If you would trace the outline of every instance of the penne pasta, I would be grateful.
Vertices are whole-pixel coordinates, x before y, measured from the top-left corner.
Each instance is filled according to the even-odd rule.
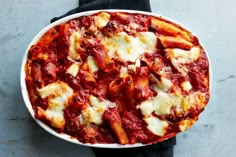
[[[119,91],[120,93],[123,87],[123,83],[121,79],[117,79],[113,81],[112,81],[109,86],[109,94],[112,98],[113,97],[119,94]]]
[[[146,99],[152,95],[152,93],[150,89],[149,82],[149,75],[148,77],[149,72],[148,67],[140,67],[138,68],[137,69],[136,75],[135,88],[135,95],[136,99],[141,100],[142,100]]]
[[[163,47],[166,48],[179,48],[188,50],[192,48],[193,44],[190,42],[182,38],[178,37],[164,36],[160,36],[159,38]]]

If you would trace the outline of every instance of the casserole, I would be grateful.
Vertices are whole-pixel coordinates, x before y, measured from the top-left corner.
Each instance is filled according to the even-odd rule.
[[[139,11],[117,10],[99,10],[84,12],[66,17],[49,25],[39,32],[32,41],[27,49],[22,63],[21,74],[21,84],[22,94],[27,108],[36,122],[46,130],[56,136],[71,142],[88,146],[108,148],[117,148],[136,147],[159,142],[174,136],[179,132],[186,130],[197,120],[199,115],[204,109],[209,100],[210,92],[210,67],[208,59],[204,49],[195,36],[190,32],[172,20],[154,14]],[[38,65],[48,71],[59,66],[58,62],[59,58],[54,66],[48,63],[40,65],[37,60],[45,60],[51,56],[39,55],[34,55],[38,50],[41,41],[45,42],[47,38],[44,38],[47,33],[53,36],[61,33],[56,32],[57,26],[78,19],[83,19],[83,17],[91,17],[98,20],[96,29],[89,24],[85,32],[80,28],[64,39],[69,41],[67,61],[69,64],[63,65],[64,73],[74,77],[79,76],[81,82],[76,84],[82,84],[84,88],[88,89],[90,94],[86,98],[88,106],[80,110],[77,117],[79,122],[86,126],[92,126],[93,131],[103,123],[105,114],[110,127],[108,130],[115,133],[115,139],[112,135],[111,141],[107,142],[105,138],[98,143],[96,138],[91,140],[86,137],[81,139],[79,138],[90,131],[86,128],[85,133],[73,137],[63,132],[68,125],[64,112],[69,105],[64,106],[64,104],[73,104],[71,97],[77,101],[77,94],[80,95],[82,90],[75,92],[77,89],[64,80],[58,79],[53,74],[49,74],[54,78],[43,84],[35,78],[37,74],[33,74]],[[112,31],[117,34],[111,34],[102,28],[107,27],[110,16],[118,16],[124,18],[135,15],[132,26],[129,22],[128,29],[124,23],[120,32]],[[114,80],[108,81],[109,87],[108,97],[106,95],[91,94],[100,84],[91,87],[90,82],[96,82],[100,79],[98,73],[100,69],[108,78],[110,74],[115,73]],[[139,136],[143,132],[143,128],[139,130],[139,135],[135,135],[133,140],[133,133],[132,123],[128,123],[130,115],[134,115],[131,111],[135,111],[142,127],[146,129],[145,134],[151,134],[147,141]],[[84,42],[85,53],[90,53],[83,60],[83,56],[80,62],[77,53],[74,53],[75,41],[85,36],[94,36],[95,32],[98,37],[99,43],[94,44],[93,38],[82,38],[80,45]],[[134,109],[122,109],[117,104],[117,100],[122,98],[109,99],[119,91],[118,86],[122,81],[122,90],[127,104],[132,104],[131,100],[135,97],[135,105]],[[143,17],[151,17],[151,25],[146,32],[144,27],[139,28],[139,22]],[[62,98],[55,97],[59,95],[63,98],[62,107],[59,114],[49,109]],[[49,108],[40,106],[32,101],[35,96],[45,101]],[[111,122],[111,115],[116,112],[120,119],[119,123]],[[100,43],[99,52],[105,46],[107,56],[93,51],[97,48]],[[133,81],[133,92],[125,92],[128,86],[123,84],[132,84]],[[90,74],[97,75],[88,82],[88,74],[83,71],[90,71]],[[33,81],[34,90],[32,98],[30,92],[31,86]],[[115,111],[104,114],[117,106],[119,111]],[[109,69],[115,69],[118,67],[118,73]],[[123,110],[128,110],[129,112],[123,114]],[[114,28],[114,25],[109,25],[109,28]],[[92,31],[93,35],[90,34],[87,30]],[[146,25],[147,21],[140,23]],[[102,30],[97,33],[97,28]],[[114,47],[120,49],[114,51]],[[64,93],[57,93],[62,90]],[[95,49],[92,45],[96,45]],[[158,56],[154,55],[158,52]],[[33,108],[35,104],[37,108]],[[118,115],[122,112],[122,116]]]

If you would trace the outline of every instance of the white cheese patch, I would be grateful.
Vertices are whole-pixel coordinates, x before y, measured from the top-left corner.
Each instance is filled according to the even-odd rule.
[[[186,81],[181,83],[181,88],[182,86],[183,90],[188,91],[192,89],[192,87],[189,81]]]
[[[109,14],[105,12],[102,12],[100,13],[94,17],[95,24],[99,29],[105,26],[107,26],[105,25],[109,22],[110,18],[110,15]]]
[[[172,53],[173,57],[173,58],[177,59],[179,63],[184,63],[182,64],[189,63],[190,63],[198,59],[200,55],[200,48],[198,47],[195,47],[191,48],[188,52],[188,50],[177,49],[173,49]]]
[[[81,38],[81,34],[79,32],[75,32],[70,36],[70,40],[69,55],[70,59],[75,60],[75,61],[80,59],[80,54],[77,52],[80,46],[79,39]]]
[[[80,122],[86,125],[88,125],[92,123],[97,124],[97,125],[102,124],[102,117],[104,113],[107,108],[112,108],[116,106],[116,104],[107,100],[100,98],[98,98],[92,95],[90,95],[89,98],[89,102],[90,106],[89,106],[83,110],[81,112],[80,118]]]
[[[128,70],[135,72],[136,72],[137,67],[140,67],[141,65],[140,59],[136,59],[135,64],[129,64],[128,66]]]
[[[102,44],[107,48],[109,57],[111,58],[120,59],[123,61],[128,61],[135,62],[138,57],[146,52],[153,52],[156,50],[156,46],[157,38],[155,34],[151,32],[140,32],[135,34],[135,36],[128,35],[128,34],[124,32],[120,32],[109,38],[107,36],[102,42]]]
[[[147,116],[151,115],[154,110],[153,102],[151,101],[144,101],[139,105],[137,106],[138,110],[139,108],[141,112],[144,117],[149,117]]]
[[[167,56],[171,61],[174,67],[180,72],[184,75],[186,75],[188,71],[188,69],[182,64],[186,64],[191,63],[195,61],[199,58],[200,54],[200,48],[198,47],[193,47],[189,50],[185,50],[177,48],[173,49],[165,49]]]
[[[170,80],[165,77],[161,77],[160,80],[160,81],[152,74],[150,74],[149,77],[150,80],[153,84],[151,86],[152,89],[158,92],[159,91],[168,91],[173,85],[174,84],[170,81],[172,80]]]
[[[156,135],[160,136],[164,136],[167,128],[168,128],[168,123],[165,121],[161,120],[158,118],[153,116],[149,116],[149,117],[144,118],[144,120],[147,124],[148,125],[147,127],[150,131]]]
[[[152,113],[153,112],[154,112],[159,115],[163,115],[171,113],[170,112],[171,107],[176,106],[180,106],[182,101],[182,97],[180,94],[179,96],[174,94],[170,94],[162,92],[159,92],[157,96],[145,101],[144,101],[137,107],[140,108],[140,109],[142,113],[149,113],[151,112],[150,109],[153,109]],[[147,108],[145,107],[148,106]],[[150,107],[151,106],[153,107]]]
[[[172,93],[170,94],[162,92],[160,92],[159,91],[158,96],[157,96],[153,98],[153,103],[154,109],[156,114],[163,115],[168,114],[170,113],[170,109],[174,106],[179,106],[177,107],[181,106],[182,100],[183,100],[183,96],[181,95],[177,95]]]
[[[79,69],[79,64],[74,63],[67,69],[66,73],[67,73],[75,77],[78,73]]]
[[[141,112],[144,116],[149,116],[147,115],[153,112],[158,115],[163,115],[170,114],[170,109],[174,106],[177,113],[177,114],[181,114],[181,113],[189,110],[191,106],[196,106],[196,105],[204,103],[206,101],[205,94],[200,92],[194,92],[187,96],[184,96],[180,94],[170,93],[161,92],[159,91],[157,96],[150,98],[149,99],[142,102],[136,107],[139,108]],[[205,106],[201,106],[199,107],[203,107]]]
[[[43,99],[47,97],[48,103],[48,107],[46,111],[45,111],[41,109],[41,111],[45,116],[51,123],[52,126],[62,129],[64,127],[65,123],[64,115],[63,111],[66,107],[68,102],[68,99],[74,94],[73,89],[72,89],[65,83],[61,81],[56,81],[58,82],[52,83],[42,88],[38,89],[37,89],[40,96]]]
[[[128,74],[128,69],[126,67],[122,67],[120,70],[120,75],[118,75],[122,78],[126,75]]]
[[[99,70],[99,68],[96,63],[93,56],[88,56],[87,61],[87,62],[89,69],[90,72],[93,73]]]

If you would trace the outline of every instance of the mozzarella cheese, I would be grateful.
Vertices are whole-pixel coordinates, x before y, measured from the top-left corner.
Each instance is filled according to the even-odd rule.
[[[120,70],[120,75],[118,75],[122,78],[126,75],[128,74],[128,69],[126,67],[122,67]]]
[[[200,92],[196,92],[191,94],[187,96],[185,96],[178,94],[172,93],[158,92],[158,95],[142,102],[136,107],[140,109],[142,114],[146,116],[150,113],[155,112],[155,114],[160,115],[165,115],[170,113],[170,109],[173,107],[175,107],[177,113],[185,112],[185,111],[189,110],[191,106],[195,105],[200,104],[206,101],[205,94]]]
[[[189,81],[184,81],[186,82],[182,82],[181,85],[183,89],[183,90],[188,91],[192,89],[192,87]]]
[[[124,32],[120,32],[109,38],[107,36],[102,42],[102,44],[107,48],[109,57],[111,58],[120,59],[125,62],[128,61],[135,62],[138,57],[146,52],[153,52],[156,50],[156,46],[157,38],[154,33],[150,32],[140,32],[135,34],[135,36],[131,36]]]
[[[70,59],[74,60],[78,60],[80,59],[80,55],[77,51],[80,47],[79,39],[81,38],[81,34],[79,32],[75,32],[70,36],[70,40],[69,55]]]
[[[184,112],[188,111],[191,107],[192,106],[197,106],[200,104],[205,104],[206,99],[205,97],[205,93],[197,92],[193,93],[188,96],[185,96],[172,93],[158,92],[158,95],[154,97],[144,101],[137,105],[137,109],[141,109],[140,110],[143,116],[143,120],[147,123],[147,127],[150,131],[159,136],[163,136],[165,133],[167,126],[168,128],[168,124],[165,120],[161,120],[152,114],[161,115],[165,115],[170,114],[170,109],[175,106],[175,111],[177,114],[181,114]],[[194,120],[189,120],[185,121],[185,120],[180,122],[179,126],[182,131],[183,131],[190,127],[194,122]],[[205,106],[201,106],[199,107],[203,107]]]
[[[170,51],[171,54],[169,54],[171,58],[174,58],[178,60],[178,63],[187,64],[185,63],[190,63],[197,60],[199,58],[200,54],[200,48],[198,47],[194,47],[192,48],[188,51],[189,50],[177,49],[178,48],[174,49],[173,50],[172,52]]]
[[[193,47],[189,50],[185,50],[176,48],[174,49],[168,49],[164,50],[166,51],[167,59],[168,57],[171,61],[174,67],[180,72],[184,75],[186,75],[188,71],[187,67],[183,66],[183,64],[186,64],[191,63],[195,61],[199,58],[200,54],[200,48],[198,47]]]
[[[90,72],[93,73],[99,70],[99,68],[94,60],[94,57],[92,56],[88,56],[87,61],[87,62],[89,69]]]
[[[96,27],[100,28],[99,29],[103,27],[108,23],[110,19],[110,15],[109,14],[105,12],[103,12],[99,13],[96,17],[95,15],[94,20]]]
[[[66,73],[67,73],[75,77],[78,73],[79,69],[79,64],[74,63],[67,69]]]
[[[143,116],[146,117],[150,116],[154,111],[155,109],[152,101],[143,101],[139,106],[138,104],[137,108],[140,109]]]
[[[140,59],[136,59],[135,64],[129,64],[128,66],[128,70],[135,72],[136,72],[136,68],[141,66],[141,64]]]
[[[98,125],[102,123],[102,117],[105,111],[108,107],[111,108],[115,107],[116,105],[116,104],[107,100],[100,98],[98,98],[92,95],[90,95],[89,98],[89,103],[90,105],[88,107],[81,111],[80,120],[81,123],[87,125],[93,123]]]
[[[149,116],[149,117],[144,118],[144,120],[147,124],[147,128],[153,133],[156,135],[160,136],[164,136],[167,128],[168,128],[168,123],[165,121],[161,120],[158,118],[153,116]]]
[[[60,129],[63,129],[65,124],[64,114],[63,111],[66,107],[68,103],[68,99],[73,95],[73,89],[72,89],[65,83],[61,81],[57,81],[37,90],[41,98],[43,98],[43,99],[47,97],[48,103],[48,107],[46,111],[40,109],[40,115],[42,115],[48,119],[53,127]]]
[[[160,78],[160,82],[153,74],[150,74],[149,77],[150,80],[153,84],[151,86],[152,89],[158,92],[159,91],[168,91],[173,85],[174,84],[170,81],[172,80],[166,79],[168,78],[162,77]]]

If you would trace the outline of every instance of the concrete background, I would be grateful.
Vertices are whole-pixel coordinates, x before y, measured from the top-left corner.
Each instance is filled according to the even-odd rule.
[[[236,155],[236,112],[236,100],[235,96],[236,90],[236,28],[236,1],[232,0],[200,0],[196,1],[182,0],[150,0],[153,12],[172,18],[188,27],[200,38],[208,53],[211,61],[213,77],[212,82],[212,93],[210,102],[198,121],[192,128],[185,132],[177,135],[177,144],[175,148],[175,157],[235,157]],[[94,155],[89,148],[69,143],[55,137],[49,134],[38,126],[32,119],[25,107],[20,91],[20,83],[19,81],[21,61],[27,46],[36,33],[49,23],[49,21],[52,17],[60,15],[77,6],[77,0],[58,0],[54,1],[44,0],[0,0],[0,105],[0,157],[66,157],[82,156],[93,157]]]

